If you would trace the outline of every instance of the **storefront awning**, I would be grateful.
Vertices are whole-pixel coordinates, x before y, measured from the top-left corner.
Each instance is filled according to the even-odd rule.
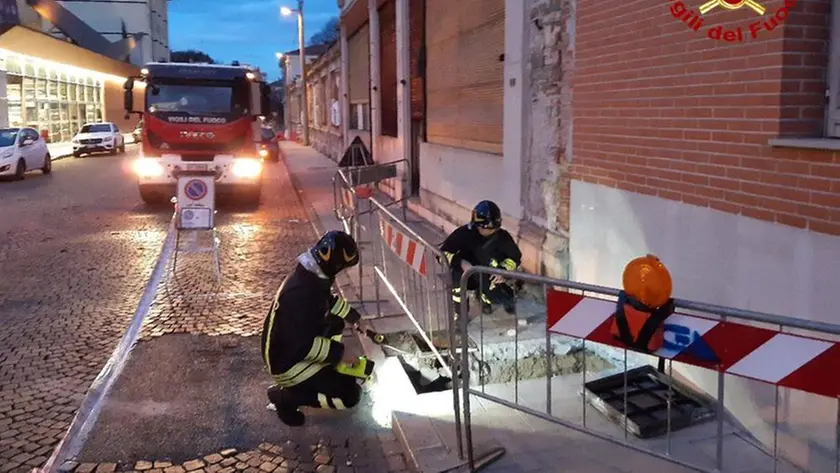
[[[53,62],[115,76],[126,77],[139,75],[140,69],[132,64],[121,62],[96,53],[68,42],[57,39],[45,33],[22,26],[15,25],[0,34],[0,49]]]

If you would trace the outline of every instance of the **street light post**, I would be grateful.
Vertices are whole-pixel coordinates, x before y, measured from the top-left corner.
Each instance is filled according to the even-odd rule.
[[[303,121],[303,146],[309,146],[309,115],[308,96],[306,74],[306,66],[303,13],[303,0],[298,0],[298,34],[300,53],[300,64],[302,85]]]
[[[301,80],[301,91],[302,125],[303,145],[309,146],[309,114],[307,96],[306,65],[303,14],[303,0],[297,0],[297,9],[292,9],[285,7],[281,7],[281,14],[287,16],[294,12],[298,14],[298,32]]]

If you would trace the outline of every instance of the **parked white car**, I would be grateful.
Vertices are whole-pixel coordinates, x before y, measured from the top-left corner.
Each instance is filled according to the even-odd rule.
[[[72,140],[73,148],[73,155],[78,158],[84,154],[98,152],[107,152],[111,154],[123,153],[125,150],[125,142],[124,137],[116,125],[111,122],[102,122],[100,123],[84,124]]]
[[[48,175],[51,171],[51,157],[46,143],[36,130],[29,128],[2,128],[0,132],[0,177],[12,176],[17,180],[23,179],[26,171],[39,170]]]

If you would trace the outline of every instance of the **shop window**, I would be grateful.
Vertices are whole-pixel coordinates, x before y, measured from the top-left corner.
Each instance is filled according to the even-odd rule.
[[[41,66],[40,65],[37,69],[37,77],[40,78],[46,78],[47,76],[47,74],[45,68]]]
[[[33,108],[35,104],[36,92],[36,82],[34,78],[30,77],[23,77],[23,91],[25,99],[27,106],[33,106]]]
[[[57,100],[58,98],[58,82],[54,80],[50,79],[48,84],[48,88],[49,98],[53,100]]]
[[[23,78],[18,75],[13,75],[9,74],[7,77],[7,83],[6,92],[8,105],[9,125],[15,127],[24,126],[23,108],[22,101],[23,94],[22,89]]]
[[[31,64],[25,64],[24,71],[25,76],[34,77],[36,74],[34,66]]]
[[[59,85],[59,99],[63,101],[67,101],[68,99],[68,84],[65,82],[60,82]]]
[[[93,102],[94,100],[94,90],[92,86],[86,86],[85,89],[85,101],[88,102]]]
[[[8,56],[6,62],[6,71],[11,74],[21,74],[21,65],[20,61],[17,57],[13,56]]]
[[[40,102],[38,110],[38,117],[37,119],[43,129],[49,122],[49,103],[44,102]]]
[[[55,103],[50,103],[50,107],[49,120],[51,124],[57,125],[60,120],[60,111],[58,103],[54,102]]]
[[[47,81],[43,79],[38,79],[36,82],[36,97],[39,99],[47,99]]]
[[[101,108],[97,107],[96,110],[96,121],[99,122],[103,121],[103,117]]]
[[[69,120],[69,104],[66,102],[61,102],[60,105],[60,120],[63,122]]]
[[[68,86],[68,98],[70,101],[74,101],[78,100],[77,93],[77,85],[74,83],[70,83]]]

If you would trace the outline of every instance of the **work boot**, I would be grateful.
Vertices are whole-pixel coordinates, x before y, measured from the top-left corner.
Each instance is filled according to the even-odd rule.
[[[294,427],[302,426],[305,422],[305,416],[299,409],[300,405],[297,401],[297,397],[293,392],[275,385],[269,388],[267,394],[270,401],[274,404],[278,418],[284,423],[289,426]]]
[[[492,314],[493,310],[493,308],[492,304],[484,302],[482,302],[482,312],[484,315],[488,315]]]
[[[506,301],[503,305],[504,311],[508,314],[515,314],[516,312],[516,306],[515,299],[510,299],[512,300]]]

